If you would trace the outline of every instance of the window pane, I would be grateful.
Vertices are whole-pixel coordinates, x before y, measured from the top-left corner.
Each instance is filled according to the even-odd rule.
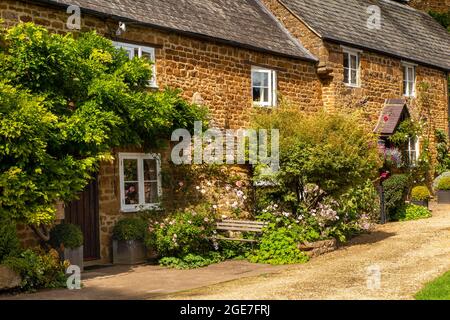
[[[150,61],[153,61],[153,58],[151,53],[150,52],[142,51],[142,57]]]
[[[344,81],[345,83],[349,83],[349,68],[344,68]]]
[[[138,183],[136,182],[125,182],[124,185],[125,200],[125,204],[129,205],[132,204],[139,204],[139,200]]]
[[[264,88],[263,91],[262,102],[269,102],[269,90],[268,88]]]
[[[414,81],[414,68],[408,68],[408,80],[410,81]]]
[[[138,180],[137,167],[137,160],[135,159],[125,159],[123,160],[124,176],[124,180],[127,181],[136,181]]]
[[[261,73],[262,75],[263,81],[263,85],[264,87],[268,87],[269,85],[269,73],[263,72],[265,73]]]
[[[152,180],[157,180],[157,169],[156,160],[152,159],[144,159],[144,179],[145,181]]]
[[[144,186],[145,192],[145,203],[157,203],[158,201],[158,195],[157,182],[145,182]]]
[[[403,86],[403,91],[404,95],[409,95],[408,82],[406,81],[404,81]]]
[[[348,68],[350,67],[349,64],[349,57],[348,53],[344,53],[344,68]]]
[[[253,90],[253,101],[256,102],[260,102],[261,100],[261,88],[254,87]]]
[[[357,57],[355,55],[351,55],[351,68],[353,69],[357,69]]]
[[[256,71],[252,73],[252,77],[253,81],[252,86],[255,87],[260,87],[262,84],[262,74],[260,72],[256,72]]]
[[[357,70],[353,69],[351,71],[351,83],[356,85],[357,83]]]

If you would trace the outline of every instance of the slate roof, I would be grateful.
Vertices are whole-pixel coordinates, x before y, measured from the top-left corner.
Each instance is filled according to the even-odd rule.
[[[382,136],[388,136],[393,134],[397,128],[400,123],[406,118],[410,117],[410,116],[405,99],[387,99],[383,110],[381,113],[379,120],[374,132]]]
[[[307,60],[318,61],[315,57],[308,52],[274,17],[258,0],[36,0],[44,3],[60,5],[78,5],[85,12],[98,13],[142,23],[148,25],[165,29],[173,30],[192,35],[199,35],[239,46]]]
[[[450,70],[450,34],[431,17],[425,13],[412,8],[408,5],[388,0],[279,0],[286,7],[324,39],[385,53],[394,56],[408,60],[437,67],[446,70]],[[370,16],[367,12],[367,8],[372,5],[380,6],[382,19],[380,30],[370,30],[367,26],[367,21]]]

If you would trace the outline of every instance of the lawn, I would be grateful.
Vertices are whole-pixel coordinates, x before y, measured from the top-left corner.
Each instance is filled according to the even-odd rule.
[[[416,300],[450,300],[450,271],[440,277],[427,284],[424,288],[415,295]]]

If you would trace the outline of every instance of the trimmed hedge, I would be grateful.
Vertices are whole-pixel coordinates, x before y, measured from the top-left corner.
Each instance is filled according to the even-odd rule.
[[[450,190],[450,177],[443,177],[443,178],[439,180],[437,187],[438,190],[444,190],[442,191]]]
[[[146,236],[146,232],[149,225],[143,220],[139,218],[126,218],[116,222],[118,223],[114,226],[113,233],[113,239],[121,241],[140,240],[144,240]]]
[[[50,238],[49,242],[51,246],[55,248],[59,248],[63,246],[70,249],[74,249],[79,247],[83,245],[83,234],[79,226],[71,224],[67,224],[63,223],[55,226],[51,231]]]
[[[411,196],[412,200],[417,201],[425,201],[430,199],[431,197],[431,195],[427,187],[425,186],[417,186],[412,189]]]
[[[384,191],[385,195],[385,207],[391,220],[394,219],[398,211],[404,206],[408,191],[410,181],[408,176],[404,174],[397,174],[392,176],[388,179],[383,182]]]

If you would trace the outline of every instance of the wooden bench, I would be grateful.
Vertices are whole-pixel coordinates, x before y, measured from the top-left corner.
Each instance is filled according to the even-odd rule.
[[[265,228],[268,224],[267,222],[257,221],[233,220],[224,220],[216,224],[216,229],[222,231],[230,231],[247,232],[262,233],[264,226]],[[235,241],[248,242],[253,243],[258,242],[258,240],[238,238],[230,238],[222,236],[218,236],[217,239],[220,240],[226,240]]]

